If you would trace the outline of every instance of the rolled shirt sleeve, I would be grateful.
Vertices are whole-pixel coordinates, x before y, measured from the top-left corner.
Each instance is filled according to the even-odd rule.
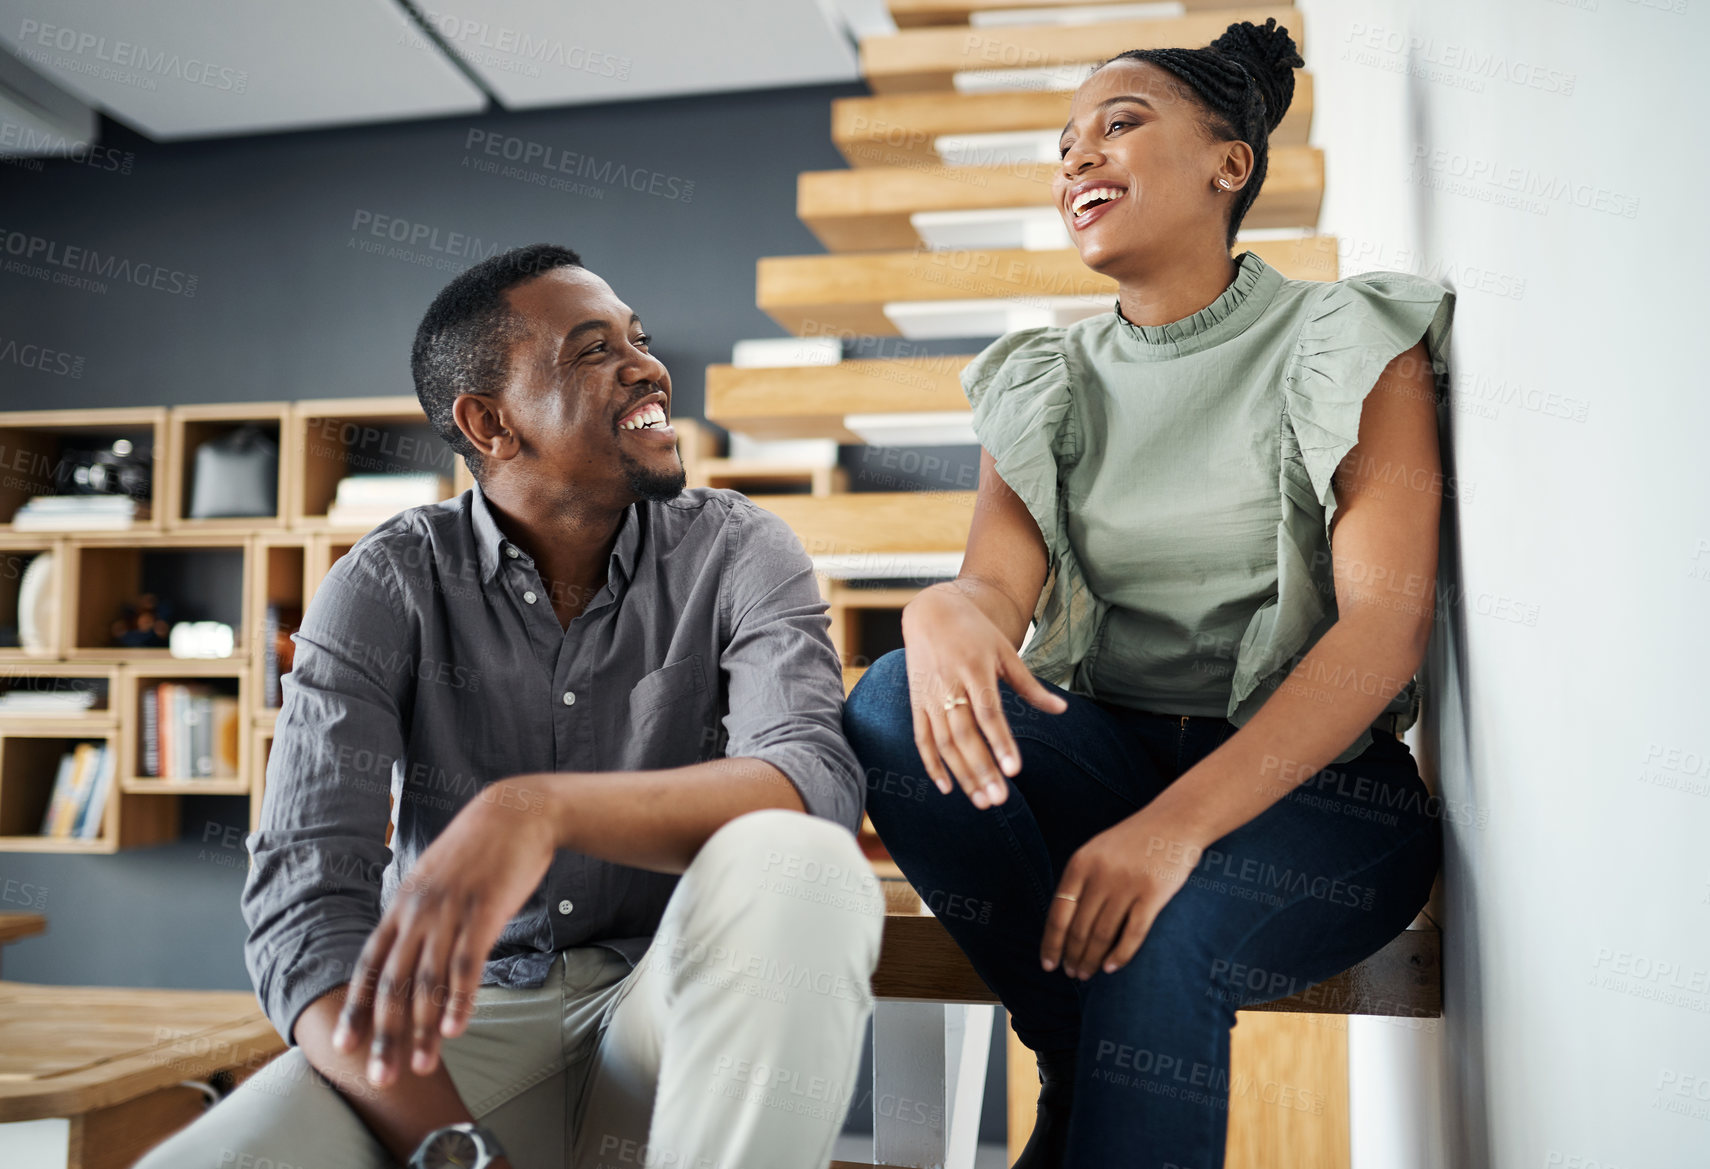
[[[752,504],[738,508],[729,529],[733,544],[726,562],[727,639],[719,661],[727,689],[726,756],[761,759],[777,767],[795,786],[808,813],[856,831],[863,813],[861,768],[841,729],[844,694],[841,663],[829,636],[829,608],[820,591],[810,559],[783,519]]]
[[[365,941],[380,920],[382,877],[393,856],[385,842],[394,765],[403,751],[404,706],[409,700],[411,642],[394,574],[382,548],[368,540],[338,561],[311,601],[297,635],[293,669],[282,678],[283,699],[268,765],[259,828],[247,838],[252,862],[240,903],[248,931],[244,957],[263,1009],[287,1042],[295,1044],[292,1027],[305,1006],[348,980]]]

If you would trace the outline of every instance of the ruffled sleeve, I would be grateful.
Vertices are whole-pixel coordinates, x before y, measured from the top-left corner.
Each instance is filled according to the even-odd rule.
[[[1287,419],[1318,504],[1323,508],[1326,538],[1337,507],[1331,479],[1342,460],[1356,443],[1364,400],[1390,361],[1424,339],[1435,377],[1445,373],[1455,293],[1435,281],[1401,272],[1372,272],[1329,283],[1304,322],[1283,386]]]
[[[1364,400],[1391,360],[1424,340],[1435,378],[1445,375],[1455,294],[1439,283],[1406,273],[1376,272],[1327,283],[1306,315],[1283,377],[1277,593],[1254,616],[1243,638],[1233,679],[1228,717],[1239,727],[1249,719],[1338,617],[1329,533],[1337,505],[1332,479],[1342,460],[1357,443]],[[1409,680],[1385,708],[1377,723],[1399,734],[1416,722],[1420,702],[1415,679]],[[1348,762],[1372,743],[1369,728],[1333,762]],[[1314,681],[1302,678],[1299,684],[1311,690]]]
[[[1047,578],[1033,615],[1034,632],[1022,651],[1023,661],[1035,674],[1068,689],[1076,666],[1084,655],[1103,608],[1088,586],[1069,541],[1063,473],[1081,454],[1081,437],[1073,400],[1070,366],[1062,344],[1062,328],[1045,327],[1016,331],[993,343],[962,371],[961,383],[972,408],[974,431],[1005,482],[1021,498],[1040,529],[1047,553]]]

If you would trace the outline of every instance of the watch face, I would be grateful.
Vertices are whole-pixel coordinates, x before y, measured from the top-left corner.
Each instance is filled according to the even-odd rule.
[[[420,1160],[423,1169],[471,1169],[481,1163],[481,1151],[472,1135],[467,1132],[458,1130],[445,1130],[433,1135],[423,1147]]]

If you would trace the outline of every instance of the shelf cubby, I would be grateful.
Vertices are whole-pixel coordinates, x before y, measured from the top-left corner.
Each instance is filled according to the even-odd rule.
[[[288,402],[269,402],[183,406],[171,408],[169,419],[169,457],[165,472],[164,508],[167,528],[194,530],[240,529],[246,531],[283,527],[289,491],[284,446],[291,410]],[[197,453],[204,443],[223,437],[242,426],[254,424],[262,429],[279,446],[274,514],[263,516],[190,518],[188,513],[194,499]]]
[[[462,462],[431,427],[414,396],[313,400],[294,403],[291,413],[286,478],[291,487],[287,515],[292,528],[334,529],[335,525],[327,513],[337,495],[339,481],[351,474],[416,472],[442,475],[448,483],[447,499],[469,486],[468,474]],[[344,530],[365,531],[371,523]]]
[[[125,670],[122,700],[125,730],[118,759],[121,791],[154,796],[191,794],[212,795],[250,795],[252,780],[249,769],[252,717],[247,704],[247,664],[231,660],[170,659],[162,662],[134,665]],[[145,747],[144,696],[150,688],[162,682],[207,684],[216,693],[233,698],[237,704],[235,716],[235,775],[222,777],[150,776],[145,774]]]
[[[15,691],[42,693],[89,691],[95,694],[94,702],[86,709],[78,711],[7,711],[0,707],[0,736],[16,731],[37,731],[73,734],[110,729],[119,722],[120,680],[118,666],[98,663],[76,664],[46,661],[0,661],[0,695]]]
[[[164,842],[175,837],[178,831],[177,808],[125,795],[116,781],[107,800],[99,834],[93,839],[66,839],[39,835],[39,827],[50,802],[60,757],[81,742],[101,742],[123,754],[118,730],[90,730],[79,734],[44,729],[0,731],[0,850],[25,852],[110,853],[121,847],[134,847]]]
[[[122,605],[147,592],[174,601],[174,620],[220,620],[234,627],[233,657],[219,661],[235,661],[247,655],[250,637],[244,626],[244,598],[248,595],[249,537],[242,533],[211,533],[201,534],[165,533],[143,540],[121,536],[98,539],[91,536],[68,542],[64,580],[67,634],[66,657],[78,659],[173,661],[166,647],[125,647],[112,644],[112,628]]]
[[[252,584],[250,602],[245,614],[245,627],[255,632],[249,657],[251,664],[251,715],[258,717],[276,712],[277,704],[269,705],[267,690],[268,648],[266,641],[269,635],[268,609],[273,606],[281,607],[281,615],[289,625],[287,636],[299,623],[318,577],[312,576],[319,537],[300,533],[276,533],[257,537],[252,546]]]
[[[121,438],[139,448],[146,442],[153,453],[150,508],[147,518],[136,521],[126,532],[157,531],[162,527],[161,486],[170,462],[170,441],[167,409],[157,407],[104,409],[0,412],[0,533],[14,532],[13,520],[20,507],[32,496],[62,493],[68,451],[81,447],[105,446]],[[59,534],[31,531],[29,536]]]

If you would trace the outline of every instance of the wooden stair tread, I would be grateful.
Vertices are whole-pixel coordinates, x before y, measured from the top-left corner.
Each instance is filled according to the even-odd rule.
[[[888,0],[887,6],[896,24],[903,28],[952,24],[967,24],[971,12],[1020,9],[1075,8],[1130,3],[1134,0]],[[1249,0],[1180,0],[1186,10],[1191,12],[1244,6]]]
[[[970,408],[959,382],[959,371],[972,359],[970,354],[889,360],[852,360],[829,366],[742,368],[724,364],[707,367],[705,409],[707,418],[721,426],[762,439],[832,438],[841,443],[860,444],[863,440],[843,424],[846,414],[962,411]]]
[[[937,164],[941,161],[933,143],[938,136],[1060,129],[1068,117],[1072,94],[1068,91],[1025,90],[1008,92],[970,93],[943,91],[842,98],[832,102],[832,140],[853,167]],[[1295,95],[1281,124],[1268,136],[1272,151],[1308,145],[1314,94],[1313,74],[1297,69]]]
[[[798,178],[797,215],[830,251],[901,250],[923,244],[909,217],[916,212],[970,211],[1052,206],[1052,165],[1039,163],[996,167],[970,167],[927,164],[905,167],[873,167],[801,173]],[[1310,146],[1274,148],[1262,190],[1243,222],[1243,228],[1316,227],[1324,189],[1323,151]]]
[[[860,492],[823,496],[750,494],[751,501],[785,519],[811,556],[877,555],[924,552],[961,552],[965,547],[973,513],[975,492]]]
[[[1042,251],[1011,249],[940,252],[914,251],[761,258],[757,265],[757,305],[785,328],[798,336],[850,330],[858,335],[897,336],[899,331],[882,310],[887,302],[1056,297],[1115,296],[1116,280],[1088,269],[1073,248]],[[1317,235],[1298,239],[1238,242],[1237,248],[1253,251],[1288,279],[1334,280],[1339,269],[1335,236]]]
[[[1305,42],[1301,12],[1289,6],[1267,5],[1191,13],[1175,18],[1115,21],[1086,25],[1032,25],[977,28],[929,27],[904,30],[894,35],[863,38],[860,47],[860,69],[873,91],[881,93],[952,89],[954,73],[963,71],[1093,64],[1131,48],[1202,47],[1221,35],[1230,23],[1248,21],[1261,25],[1271,16],[1288,29],[1304,56]]]
[[[1434,928],[1405,930],[1377,953],[1348,970],[1291,997],[1246,1007],[1241,1010],[1421,1017],[1441,1016],[1441,934]],[[880,960],[872,982],[876,998],[973,1003],[998,1002],[936,917],[893,914],[886,917]]]
[[[28,912],[0,912],[0,946],[33,936],[46,932],[47,921],[44,915]]]
[[[135,1098],[186,1079],[200,1079],[217,1071],[267,1059],[285,1049],[283,1042],[250,993],[147,989],[49,986],[0,981],[0,1122],[77,1115]]]

